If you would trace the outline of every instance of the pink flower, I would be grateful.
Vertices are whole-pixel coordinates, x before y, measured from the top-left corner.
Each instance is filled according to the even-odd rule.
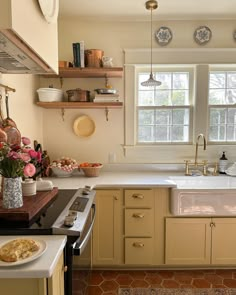
[[[31,143],[30,139],[26,137],[22,137],[22,143],[25,145],[29,145]]]
[[[42,160],[42,153],[41,152],[37,152],[37,159],[40,164]]]
[[[9,158],[11,158],[15,160],[19,159],[19,154],[18,153],[14,151],[10,151],[7,156]]]
[[[38,154],[38,152],[32,149],[30,149],[29,148],[28,153],[31,158],[37,158]]]
[[[31,159],[30,155],[27,153],[22,153],[21,155],[20,153],[20,157],[25,163],[26,161],[26,163],[30,161]]]
[[[27,177],[33,177],[36,172],[36,169],[34,165],[30,163],[28,163],[24,168],[24,175]]]

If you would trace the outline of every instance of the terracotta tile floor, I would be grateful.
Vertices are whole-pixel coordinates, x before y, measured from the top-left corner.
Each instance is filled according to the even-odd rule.
[[[73,277],[73,295],[83,294],[92,295],[114,295],[118,294],[118,289],[121,288],[166,288],[236,288],[236,269],[234,270],[156,270],[158,271],[152,270],[146,271],[142,270],[134,271],[129,271],[123,270],[119,271],[113,270],[93,270],[89,274],[85,272],[74,270]]]

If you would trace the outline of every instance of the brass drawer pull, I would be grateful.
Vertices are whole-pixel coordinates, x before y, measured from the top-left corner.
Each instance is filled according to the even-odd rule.
[[[140,248],[144,247],[144,244],[139,242],[134,242],[133,245],[133,247]]]
[[[134,194],[131,196],[135,199],[142,199],[145,197],[141,194]]]
[[[132,217],[137,218],[143,218],[144,216],[144,214],[140,213],[134,213],[132,216]]]

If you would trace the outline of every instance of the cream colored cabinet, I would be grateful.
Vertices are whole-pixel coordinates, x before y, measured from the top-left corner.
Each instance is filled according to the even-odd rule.
[[[64,267],[63,254],[62,254],[54,271],[52,277],[48,278],[30,278],[20,279],[22,278],[16,279],[0,279],[0,294],[23,295],[64,295]]]
[[[46,20],[39,5],[40,1],[18,0],[1,0],[0,19],[0,31],[6,39],[4,39],[4,48],[0,48],[12,57],[11,62],[11,67],[6,65],[7,59],[0,63],[0,70],[4,72],[13,72],[18,73],[22,72],[43,74],[44,73],[58,73],[58,29],[56,16],[57,14],[57,6],[56,4],[52,10],[49,5],[50,14],[45,13],[49,16],[53,16],[52,12],[55,13],[55,17],[51,20]]]
[[[166,218],[166,240],[165,263],[172,265],[208,265],[212,264],[217,265],[236,265],[236,237],[232,233],[236,232],[236,218]]]
[[[131,190],[126,189],[124,190],[125,202],[125,212],[124,216],[125,228],[124,236],[125,244],[125,264],[138,265],[148,265],[153,264],[154,242],[154,189],[129,189]]]
[[[92,260],[93,266],[103,266],[120,265],[122,262],[123,245],[122,244],[122,231],[121,233],[122,225],[122,191],[118,189],[97,190],[96,195],[96,218],[93,231],[92,247],[93,251]]]

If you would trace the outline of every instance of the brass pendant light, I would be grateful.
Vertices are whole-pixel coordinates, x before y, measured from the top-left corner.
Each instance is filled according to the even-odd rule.
[[[152,69],[152,37],[153,39],[152,32],[152,14],[153,10],[157,9],[158,5],[157,1],[155,0],[148,0],[145,5],[146,9],[151,11],[151,69],[149,79],[141,83],[142,86],[160,86],[161,84],[161,82],[154,79]]]

